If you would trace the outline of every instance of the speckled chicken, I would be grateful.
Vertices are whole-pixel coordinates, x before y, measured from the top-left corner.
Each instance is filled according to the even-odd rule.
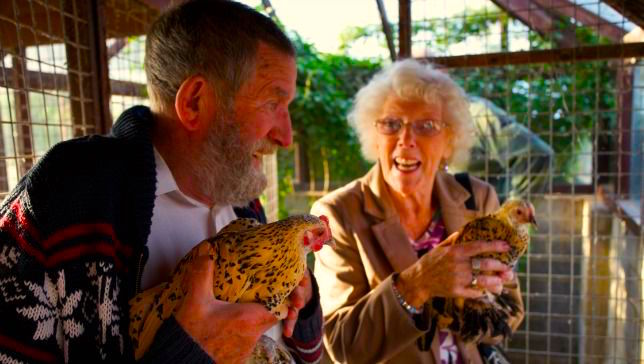
[[[216,298],[230,302],[256,302],[262,304],[280,319],[285,318],[288,312],[288,297],[304,276],[306,268],[306,257],[309,252],[321,249],[323,245],[333,244],[327,218],[310,215],[298,215],[269,224],[261,224],[253,219],[238,219],[230,223],[212,238],[204,240],[192,249],[178,264],[170,281],[140,293],[130,301],[130,320],[129,333],[134,346],[136,359],[141,358],[148,348],[162,322],[177,310],[183,297],[182,283],[183,277],[189,266],[198,256],[208,255],[215,263],[215,273],[213,288],[213,293]]]
[[[498,295],[486,291],[482,297],[477,299],[433,299],[431,305],[432,313],[437,316],[438,327],[442,329],[448,327],[454,332],[458,333],[463,340],[470,341],[488,333],[492,336],[502,335],[506,337],[511,334],[511,330],[507,322],[509,318],[517,313],[520,303],[505,290]],[[471,221],[464,226],[454,244],[462,244],[473,241],[484,241],[503,240],[509,244],[510,250],[504,253],[482,254],[474,258],[492,258],[512,267],[526,251],[530,240],[529,228],[531,224],[536,226],[535,213],[534,208],[530,202],[522,200],[508,200],[494,213]]]

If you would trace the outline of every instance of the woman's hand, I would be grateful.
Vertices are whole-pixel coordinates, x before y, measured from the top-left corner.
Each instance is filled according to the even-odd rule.
[[[255,303],[229,303],[215,299],[213,293],[214,262],[207,255],[196,258],[191,268],[186,274],[184,284],[187,289],[184,299],[175,316],[176,320],[182,327],[216,363],[240,363],[245,361],[251,354],[260,336],[277,322],[277,318],[262,305]]]
[[[476,287],[471,285],[474,278],[471,259],[480,254],[505,252],[509,250],[508,244],[503,241],[486,242],[482,241],[471,242],[464,244],[455,245],[453,244],[459,233],[454,233],[445,240],[422,257],[413,265],[401,272],[395,286],[406,301],[416,307],[420,307],[432,297],[451,297],[474,298],[480,297],[485,289],[494,293],[501,293],[504,283],[513,280],[513,273],[510,267],[494,259],[480,259],[480,273],[477,277]]]

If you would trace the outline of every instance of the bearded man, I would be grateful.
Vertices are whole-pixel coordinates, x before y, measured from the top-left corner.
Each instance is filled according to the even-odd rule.
[[[193,0],[167,11],[153,24],[147,36],[145,64],[151,107],[137,106],[123,112],[108,136],[91,136],[63,142],[53,147],[21,181],[0,207],[0,362],[123,362],[134,361],[128,334],[128,302],[135,294],[168,279],[176,263],[198,242],[213,235],[236,217],[254,217],[265,223],[264,212],[256,199],[267,184],[261,169],[261,157],[293,142],[288,106],[295,96],[296,66],[294,48],[286,36],[270,19],[241,4],[222,0]],[[281,323],[261,305],[219,302],[212,296],[212,288],[203,284],[214,269],[211,260],[203,259],[190,273],[185,283],[186,296],[178,312],[161,327],[142,362],[239,362],[248,356],[260,336],[265,333],[279,341],[283,339],[299,359],[309,362],[319,360],[322,321],[316,285],[308,273],[291,296],[292,305],[287,318]]]

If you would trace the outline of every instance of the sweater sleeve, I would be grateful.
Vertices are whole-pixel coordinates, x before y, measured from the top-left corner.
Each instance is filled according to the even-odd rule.
[[[169,319],[165,320],[157,332],[155,338],[146,354],[139,361],[139,363],[183,363],[212,364],[214,362],[207,354],[183,329],[177,322],[173,315]]]
[[[306,306],[300,310],[297,322],[295,326],[293,334],[291,338],[284,337],[285,342],[299,363],[318,363],[321,358],[323,350],[322,339],[322,332],[323,320],[320,302],[319,288],[313,274],[311,274],[313,293],[312,298]]]

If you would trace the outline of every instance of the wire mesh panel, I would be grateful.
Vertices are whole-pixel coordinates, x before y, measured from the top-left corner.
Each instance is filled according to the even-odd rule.
[[[536,205],[539,228],[532,235],[530,250],[517,267],[526,309],[526,319],[506,346],[513,363],[631,363],[644,361],[642,349],[642,274],[643,238],[641,220],[642,208],[642,132],[644,119],[643,34],[639,27],[602,2],[596,1],[535,0],[449,1],[412,1],[412,54],[442,65],[469,95],[478,137],[469,166],[460,166],[494,185],[502,199],[517,196],[527,197]]]
[[[146,87],[146,79],[143,64],[145,48],[145,33],[148,27],[158,14],[157,10],[146,5],[140,1],[120,0],[111,0],[106,2],[105,7],[107,42],[106,41],[110,84],[110,109],[113,119],[117,118],[123,110],[135,105],[148,105],[148,97]]]
[[[92,67],[89,37],[90,33],[88,1],[9,1],[0,2],[0,59],[2,63],[0,77],[0,159],[0,198],[16,185],[19,178],[55,143],[68,138],[95,132],[98,121],[94,112],[96,98],[92,89]]]

